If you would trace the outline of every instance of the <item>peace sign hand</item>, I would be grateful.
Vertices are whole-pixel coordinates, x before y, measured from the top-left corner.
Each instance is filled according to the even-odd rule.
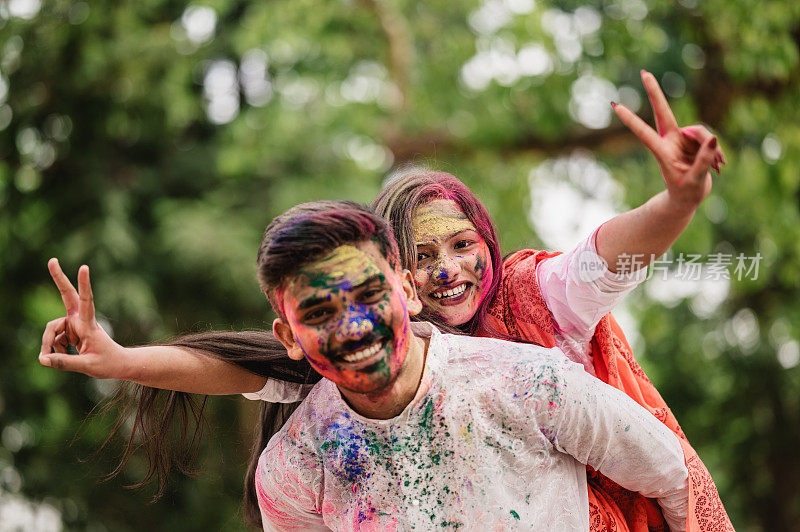
[[[99,325],[96,319],[88,266],[82,265],[78,272],[78,292],[73,286],[62,270],[56,258],[48,260],[48,269],[61,295],[67,315],[49,322],[43,335],[39,361],[43,365],[63,370],[79,372],[97,378],[122,378],[125,359],[125,349],[114,341]],[[75,345],[79,355],[66,354],[68,345]]]
[[[671,203],[678,209],[694,211],[710,192],[712,184],[710,169],[720,172],[720,164],[727,163],[715,137],[704,126],[698,125],[680,128],[654,76],[649,72],[642,70],[641,76],[654,113],[657,131],[622,104],[612,104],[615,112],[622,121],[657,158]]]

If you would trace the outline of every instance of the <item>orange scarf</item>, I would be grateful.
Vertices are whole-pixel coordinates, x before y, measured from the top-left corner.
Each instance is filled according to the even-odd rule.
[[[715,485],[707,469],[689,443],[671,411],[635,359],[622,331],[610,313],[599,321],[591,342],[591,352],[597,378],[624,392],[651,413],[677,435],[683,449],[689,476],[689,502],[686,532],[707,531],[732,531],[733,527],[722,504]],[[495,299],[488,311],[488,325],[500,333],[541,344],[546,347],[555,347],[555,324],[541,294],[535,272],[536,263],[558,254],[524,249],[513,254],[504,262],[502,283]],[[667,524],[656,501],[624,489],[591,468],[587,466],[591,531],[627,532],[668,531]],[[493,331],[487,329],[478,333],[490,337]]]

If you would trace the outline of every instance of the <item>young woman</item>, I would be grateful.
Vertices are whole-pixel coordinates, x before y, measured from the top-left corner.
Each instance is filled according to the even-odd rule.
[[[643,80],[654,110],[658,133],[620,104],[614,111],[657,157],[667,189],[638,208],[609,220],[569,254],[563,255],[527,250],[515,253],[503,262],[494,228],[484,208],[464,184],[448,174],[422,172],[403,176],[389,184],[376,200],[373,208],[389,219],[399,243],[403,265],[415,273],[415,281],[426,310],[424,318],[447,329],[559,347],[598,378],[626,392],[681,437],[689,472],[690,501],[688,530],[732,528],[708,472],[689,445],[669,409],[633,357],[621,330],[607,313],[640,279],[616,274],[620,256],[640,256],[639,268],[666,251],[690,221],[696,209],[711,189],[709,169],[725,162],[713,136],[699,125],[680,130],[653,76],[643,71]],[[75,316],[79,297],[55,263],[50,267],[67,307],[67,317],[51,322],[45,332],[40,360],[45,365],[86,373],[92,376],[122,378],[148,386],[203,393],[231,393],[261,391],[253,395],[274,402],[298,401],[303,395],[303,387],[287,385],[285,381],[308,384],[319,378],[307,366],[286,364],[287,359],[271,335],[260,333],[209,333],[182,338],[171,347],[160,346],[125,350],[111,341],[89,316]],[[591,530],[641,530],[665,528],[658,506],[590,471]],[[159,442],[167,438],[165,425],[147,425],[153,417],[152,398],[158,391],[142,389],[137,421],[146,441]],[[256,459],[275,427],[291,408],[264,404],[262,423],[272,422],[253,451]],[[163,446],[154,444],[149,456],[158,458],[148,477],[164,472]],[[79,272],[80,295],[91,298],[87,268]],[[67,344],[78,345],[80,356],[64,356]],[[254,503],[251,466],[246,507]],[[601,276],[581,275],[597,264],[603,265]],[[246,512],[256,523],[259,514]]]

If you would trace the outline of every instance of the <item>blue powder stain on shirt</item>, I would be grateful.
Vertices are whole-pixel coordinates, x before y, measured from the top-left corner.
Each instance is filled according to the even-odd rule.
[[[368,443],[365,438],[362,430],[355,429],[352,425],[333,422],[328,428],[328,439],[321,444],[320,448],[325,456],[325,462],[331,465],[334,473],[341,479],[352,483],[356,483],[363,478],[369,478],[368,467]]]
[[[374,519],[378,513],[377,508],[370,507],[365,509],[360,507],[358,511],[357,519],[359,523],[363,523],[366,521],[370,521]]]

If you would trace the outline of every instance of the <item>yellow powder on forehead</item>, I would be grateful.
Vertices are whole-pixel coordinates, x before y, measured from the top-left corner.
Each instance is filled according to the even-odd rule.
[[[442,240],[454,234],[464,230],[475,230],[474,226],[464,214],[460,212],[444,212],[440,209],[436,208],[422,208],[417,211],[413,219],[413,226],[414,238],[416,242],[421,242],[433,239],[438,240]]]
[[[306,273],[323,274],[328,282],[337,282],[348,281],[351,286],[357,286],[379,272],[373,256],[353,245],[343,245],[338,247],[322,259],[309,267],[303,269]]]

